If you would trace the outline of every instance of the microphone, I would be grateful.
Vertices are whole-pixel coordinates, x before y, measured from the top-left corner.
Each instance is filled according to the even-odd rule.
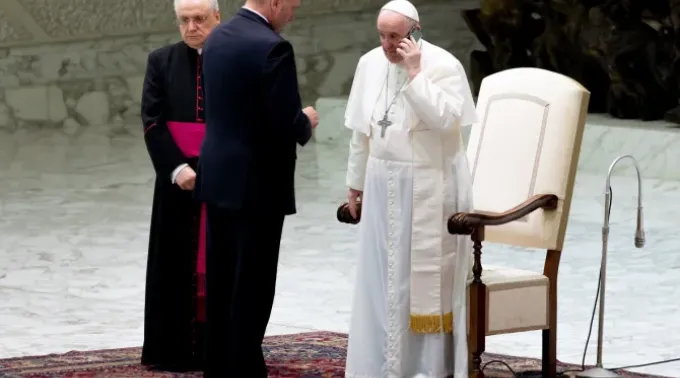
[[[634,240],[634,244],[636,248],[640,248],[644,247],[645,243],[645,233],[643,227],[644,227],[643,216],[643,211],[642,206],[638,206],[637,211],[637,223]]]
[[[637,178],[637,187],[638,191],[637,196],[637,220],[634,238],[634,246],[637,248],[642,248],[645,244],[645,237],[643,216],[642,195],[642,179],[639,166],[636,159],[630,155],[624,155],[615,159],[610,166],[606,180],[605,201],[605,221],[603,227],[603,234],[605,227],[608,232],[609,224],[609,208],[611,205],[611,190],[610,181],[613,170],[617,163],[623,159],[627,158],[631,160],[635,169]]]
[[[595,367],[577,374],[577,377],[585,378],[606,377],[617,377],[619,376],[603,368],[602,360],[603,348],[603,337],[606,275],[607,257],[609,229],[609,218],[612,198],[611,185],[611,176],[614,168],[618,162],[625,158],[631,159],[636,172],[638,188],[637,221],[634,239],[634,244],[636,248],[642,248],[645,243],[645,236],[643,228],[642,195],[642,181],[639,167],[635,158],[630,155],[623,155],[615,159],[610,166],[606,180],[605,191],[605,199],[604,222],[602,228],[602,255],[596,300],[599,296],[599,314],[597,348],[597,357]],[[594,309],[593,310],[593,320],[594,318]]]

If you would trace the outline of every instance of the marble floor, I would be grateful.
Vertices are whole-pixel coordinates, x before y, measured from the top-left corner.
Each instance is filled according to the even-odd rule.
[[[136,346],[142,342],[142,317],[146,245],[152,182],[152,173],[142,138],[136,127],[89,128],[69,133],[42,129],[0,134],[0,358],[90,349]],[[680,183],[647,180],[644,185],[645,214],[647,245],[639,250],[632,245],[635,222],[635,183],[629,177],[614,178],[605,341],[605,366],[615,367],[680,357],[680,299]],[[319,330],[347,332],[355,261],[354,228],[336,223],[334,211],[345,196],[343,182],[346,146],[318,144],[301,150],[298,173],[299,214],[286,220],[277,296],[268,334],[277,334]],[[559,280],[559,360],[580,364],[596,288],[599,264],[604,178],[605,171],[599,176],[579,175]],[[542,348],[539,332],[489,337],[486,349],[491,352],[538,357]],[[545,253],[487,245],[484,262],[541,270]],[[669,376],[680,376],[680,361],[635,370]],[[591,340],[588,362],[594,361],[595,340]]]

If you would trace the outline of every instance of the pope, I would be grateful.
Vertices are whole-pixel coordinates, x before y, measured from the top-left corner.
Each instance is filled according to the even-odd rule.
[[[463,66],[452,54],[421,38],[422,32],[417,9],[407,0],[395,0],[386,4],[378,14],[377,25],[381,46],[362,56],[357,67],[345,114],[345,126],[352,130],[346,180],[350,213],[357,218],[357,202],[361,201],[361,216],[359,224],[359,255],[349,337],[346,377],[378,378],[391,377],[467,377],[466,285],[470,268],[471,246],[468,238],[446,233],[446,219],[453,213],[471,210],[471,178],[462,142],[461,128],[477,121],[474,102]]]

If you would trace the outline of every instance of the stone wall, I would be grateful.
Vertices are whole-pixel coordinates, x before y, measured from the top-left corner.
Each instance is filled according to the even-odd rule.
[[[142,81],[148,52],[165,44],[178,40],[171,0],[1,0],[0,5],[0,128],[9,129],[32,127],[47,127],[62,128],[70,134],[84,125],[110,124],[114,128],[139,127],[139,106]],[[284,33],[296,48],[302,96],[306,103],[313,103],[318,97],[343,95],[348,92],[355,66],[359,56],[378,44],[374,23],[377,9],[383,4],[384,0],[304,0],[297,21]],[[424,38],[448,49],[464,61],[475,40],[461,20],[458,11],[471,3],[448,0],[422,0],[413,2],[419,6]],[[222,13],[226,18],[243,3],[239,0],[222,0]]]

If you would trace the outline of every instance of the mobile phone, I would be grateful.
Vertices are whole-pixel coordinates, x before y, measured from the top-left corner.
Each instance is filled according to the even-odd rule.
[[[411,36],[416,43],[419,42],[422,37],[422,34],[420,30],[415,26],[409,31],[407,38],[411,38]]]

